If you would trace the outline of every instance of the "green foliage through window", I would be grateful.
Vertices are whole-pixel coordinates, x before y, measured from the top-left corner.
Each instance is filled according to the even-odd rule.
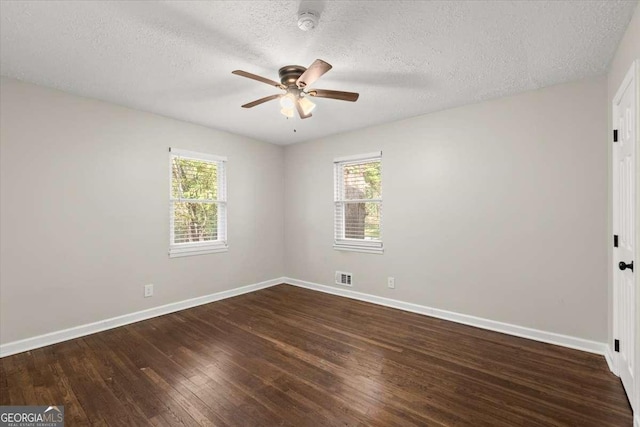
[[[218,239],[218,217],[219,213],[218,198],[218,163],[212,162],[174,157],[172,161],[172,185],[171,192],[172,199],[173,243],[205,242]]]
[[[381,235],[380,231],[381,205],[379,201],[381,197],[381,162],[377,160],[364,163],[347,164],[343,166],[342,175],[343,180],[344,208],[344,237],[348,239],[362,239],[367,240],[380,239]],[[366,202],[373,199],[377,201]]]

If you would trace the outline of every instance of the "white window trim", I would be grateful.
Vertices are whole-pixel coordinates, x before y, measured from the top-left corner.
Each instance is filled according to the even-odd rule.
[[[377,152],[339,157],[334,159],[334,244],[333,246],[334,250],[366,253],[381,254],[384,252],[382,228],[383,228],[382,215],[380,219],[380,239],[376,240],[367,240],[339,238],[337,236],[335,213],[338,204],[343,204],[346,200],[338,193],[342,191],[343,183],[337,181],[343,177],[339,172],[339,167],[345,164],[354,165],[352,164],[366,163],[372,161],[380,161],[382,171],[382,150]],[[363,199],[362,201],[382,203],[382,198],[380,199]],[[348,200],[351,202],[356,202],[359,200]]]
[[[227,157],[178,149],[174,148],[169,148],[170,153],[169,160],[169,211],[170,215],[169,240],[169,249],[168,253],[170,258],[183,257],[225,252],[228,252],[227,233],[227,199],[226,176],[226,167]],[[222,169],[222,179],[218,179],[218,199],[208,201],[214,202],[223,207],[222,212],[218,219],[218,232],[222,239],[208,242],[184,243],[173,243],[174,239],[174,224],[171,218],[173,208],[172,205],[174,201],[187,201],[187,199],[174,199],[172,195],[173,169],[173,159],[174,157],[213,162],[217,162]],[[200,200],[206,203],[207,200]]]
[[[375,152],[357,155],[353,155],[334,158],[334,163],[355,162],[363,162],[374,160],[381,160],[382,155],[382,151]]]

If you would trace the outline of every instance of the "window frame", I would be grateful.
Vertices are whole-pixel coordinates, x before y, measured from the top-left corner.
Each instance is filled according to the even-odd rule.
[[[226,177],[227,169],[227,157],[173,148],[169,148],[169,249],[168,253],[170,258],[225,252],[228,252],[227,231],[227,181]],[[198,200],[175,198],[173,196],[173,184],[174,180],[173,171],[173,162],[174,158],[180,158],[216,164],[217,172],[217,199],[205,200]],[[203,242],[196,242],[174,243],[175,239],[174,202],[195,201],[202,203],[209,203],[218,205],[217,212],[217,239]]]
[[[382,172],[383,167],[382,162],[382,150],[377,152],[334,158],[334,249],[342,251],[348,251],[381,254],[384,252],[383,238],[383,219],[382,210],[383,204],[382,189],[383,185]],[[379,199],[359,199],[351,200],[344,197],[344,166],[356,165],[371,162],[373,161],[379,161],[381,174],[381,193]],[[345,205],[350,202],[374,202],[379,204],[380,208],[380,237],[377,239],[352,239],[344,237],[345,231]],[[343,226],[339,229],[338,224]],[[341,219],[338,215],[342,215]]]

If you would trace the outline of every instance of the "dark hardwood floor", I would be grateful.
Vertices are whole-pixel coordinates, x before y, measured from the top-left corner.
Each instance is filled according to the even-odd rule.
[[[64,404],[67,426],[80,425],[136,426],[140,425],[291,426],[589,426],[632,426],[631,411],[618,378],[610,373],[603,357],[290,286],[282,285],[1,359],[0,378],[0,401],[1,405]]]

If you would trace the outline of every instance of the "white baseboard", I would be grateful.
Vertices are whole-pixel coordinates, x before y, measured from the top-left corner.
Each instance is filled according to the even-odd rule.
[[[614,355],[612,349],[610,345],[606,345],[606,348],[604,354],[605,359],[611,372],[615,374],[616,375],[618,375],[616,365],[614,362]]]
[[[598,354],[605,355],[607,345],[603,343],[565,335],[519,326],[430,307],[363,293],[347,289],[343,289],[286,277],[282,280],[288,284],[340,296],[425,315],[485,329],[534,340]]]
[[[0,345],[0,357],[3,357],[84,336],[182,310],[255,291],[283,283],[289,284],[309,289],[425,315],[503,333],[589,352],[604,355],[611,370],[614,364],[610,347],[603,343],[583,339],[529,328],[434,308],[345,289],[338,288],[286,277],[282,277],[267,281],[161,306],[63,330]]]
[[[3,357],[50,345],[114,328],[159,316],[232,297],[270,287],[284,282],[286,278],[278,278],[204,296],[168,304],[88,324],[78,326],[67,329],[29,338],[0,345],[0,357]]]

